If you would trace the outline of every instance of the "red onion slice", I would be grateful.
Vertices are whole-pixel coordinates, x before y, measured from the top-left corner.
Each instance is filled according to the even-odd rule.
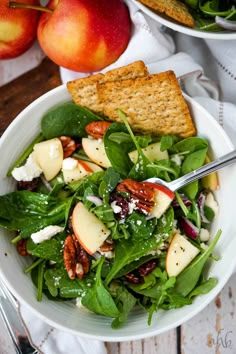
[[[183,230],[184,234],[194,240],[196,240],[197,239],[199,234],[199,230],[191,221],[184,217],[182,217],[179,222],[180,224],[180,228]]]
[[[236,31],[236,21],[234,21],[228,20],[219,16],[216,16],[215,19],[216,24],[222,28],[227,30]]]
[[[201,219],[201,221],[205,223],[209,223],[209,221],[206,217],[204,212],[204,208],[206,196],[204,193],[200,193],[197,203],[199,208]]]
[[[103,204],[103,202],[99,197],[92,195],[88,196],[87,195],[86,199],[91,202],[95,204],[97,206],[99,206]]]

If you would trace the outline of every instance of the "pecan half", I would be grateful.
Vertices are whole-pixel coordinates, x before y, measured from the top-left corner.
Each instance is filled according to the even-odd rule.
[[[108,128],[111,124],[110,122],[102,121],[95,121],[86,125],[85,130],[87,133],[89,135],[96,139],[103,139],[105,133]]]
[[[116,187],[117,191],[121,192],[125,192],[129,193],[131,197],[135,200],[136,200],[136,206],[140,209],[144,210],[149,213],[151,209],[154,205],[154,188],[144,182],[138,182],[134,180],[130,179],[125,179]]]
[[[68,235],[64,243],[64,249],[63,254],[64,264],[68,275],[70,279],[75,279],[76,276],[81,279],[83,278],[84,274],[88,273],[90,267],[88,255],[84,249],[79,243],[77,239],[73,233],[72,235]]]
[[[114,244],[113,240],[109,239],[107,239],[107,241],[106,239],[100,248],[100,251],[104,252],[108,252],[113,250],[114,248]]]
[[[65,158],[66,158],[72,155],[72,154],[76,149],[77,148],[76,143],[71,137],[65,136],[60,136],[59,139],[61,141],[63,149],[64,157]]]

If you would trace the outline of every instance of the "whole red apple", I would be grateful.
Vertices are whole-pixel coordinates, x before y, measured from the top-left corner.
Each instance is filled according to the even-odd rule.
[[[0,59],[9,59],[14,58],[22,54],[30,48],[36,38],[37,32],[37,28],[39,17],[39,12],[34,10],[28,9],[16,9],[8,7],[8,0],[0,0]],[[25,4],[35,5],[39,5],[39,0],[24,0]]]
[[[130,39],[131,29],[131,24],[128,7],[120,0],[50,0],[47,7],[54,10],[52,13],[44,13],[41,15],[38,27],[38,40],[42,49],[49,58],[57,64],[71,70],[81,72],[94,72],[102,69],[117,60],[126,48]]]

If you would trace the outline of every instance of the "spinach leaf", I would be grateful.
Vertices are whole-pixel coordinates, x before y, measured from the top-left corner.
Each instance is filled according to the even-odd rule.
[[[77,278],[73,280],[69,278],[64,266],[63,262],[59,263],[61,264],[57,264],[50,268],[47,268],[44,275],[45,283],[51,295],[55,297],[59,296],[63,298],[74,298],[79,297],[85,292],[92,280],[87,278],[87,277],[82,280]]]
[[[45,240],[44,242],[37,244],[36,244],[29,238],[27,242],[27,251],[33,256],[60,263],[64,260],[62,258],[64,239],[65,241],[66,235],[64,232],[54,236],[53,238],[49,240]]]
[[[115,250],[115,255],[112,267],[110,271],[105,280],[106,284],[109,284],[112,279],[116,277],[123,267],[145,255],[150,251],[157,248],[158,244],[155,236],[151,236],[148,240],[140,240],[124,239],[120,239],[116,241]]]
[[[199,285],[194,288],[188,296],[189,298],[193,298],[192,297],[204,294],[206,294],[210,291],[217,285],[218,281],[216,278],[210,278],[204,281]]]
[[[198,282],[199,279],[201,275],[206,262],[211,255],[213,251],[215,246],[219,239],[221,234],[221,230],[219,230],[216,235],[215,237],[209,246],[203,253],[198,256],[191,262],[189,266],[184,269],[177,277],[176,283],[175,286],[175,291],[179,294],[183,296],[185,296],[189,294],[194,288]]]
[[[207,140],[204,139],[199,137],[190,137],[179,141],[170,148],[170,151],[173,153],[180,153],[178,152],[185,153],[190,153],[199,150],[204,149],[208,147],[208,144]]]
[[[145,215],[141,215],[141,214],[133,212],[130,216],[127,217],[126,222],[126,223],[128,227],[128,231],[130,234],[133,240],[143,240],[147,239],[152,236],[153,233],[157,223],[157,219],[153,218],[149,220],[146,219]]]
[[[149,255],[141,257],[138,259],[130,263],[124,267],[116,274],[116,278],[122,277],[122,276],[131,272],[136,269],[150,260],[155,259],[159,256],[151,254],[150,254]]]
[[[114,133],[119,133],[119,137],[121,133],[127,134],[127,130],[124,124],[120,123],[112,123],[105,133],[104,140],[104,144],[106,153],[110,161],[112,166],[124,179],[128,174],[133,164],[129,158],[128,152],[134,149],[134,145],[132,141],[126,139],[126,143],[123,138],[122,144],[113,139],[114,138]],[[113,137],[111,140],[110,136]]]
[[[176,136],[172,135],[163,135],[165,136],[161,136],[161,141],[160,139],[161,145],[160,150],[163,151],[170,149],[174,143],[176,143],[177,140],[178,142],[178,138]]]
[[[41,123],[41,128],[44,138],[49,139],[65,135],[72,137],[84,137],[88,134],[84,131],[87,124],[93,121],[103,120],[102,118],[96,115],[87,109],[81,106],[75,104],[71,102],[67,102],[53,108],[46,113],[43,117]]]
[[[118,308],[120,313],[119,314],[112,322],[112,328],[115,329],[122,327],[122,326],[126,321],[128,317],[129,313],[133,308],[135,305],[137,301],[135,297],[127,290],[125,286],[124,286],[120,283],[116,282],[112,282],[110,286],[110,290]]]
[[[195,151],[186,156],[186,157],[183,162],[181,169],[181,174],[184,175],[200,167],[204,164],[206,156],[207,150],[207,146],[206,148]],[[199,186],[199,181],[195,181],[182,188],[182,189],[187,196],[191,199],[195,198],[198,192]]]
[[[104,257],[101,257],[98,264],[96,274],[96,279],[94,284],[88,289],[86,293],[82,298],[82,305],[89,309],[89,310],[101,315],[112,317],[118,317],[120,313],[111,295],[108,291],[103,284],[101,277],[101,272],[104,260]]]
[[[59,224],[64,223],[68,215],[68,210],[71,204],[71,198],[64,200],[58,200],[57,198],[42,194],[23,190],[25,191],[16,191],[0,197],[0,225],[10,230],[23,230],[20,235],[25,238],[29,237],[32,233],[52,224]]]
[[[114,168],[110,167],[105,172],[102,180],[99,187],[99,195],[103,198],[105,203],[108,203],[110,194],[115,188],[120,180],[120,175]]]

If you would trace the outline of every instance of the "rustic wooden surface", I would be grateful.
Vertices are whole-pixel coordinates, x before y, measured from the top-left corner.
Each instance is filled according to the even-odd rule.
[[[213,302],[211,303],[199,314],[180,327],[155,337],[135,341],[118,343],[106,343],[107,350],[108,354],[209,354],[236,354],[236,308],[235,304],[236,296],[236,274],[234,274]],[[39,67],[28,72],[20,77],[0,88],[0,136],[10,123],[17,115],[21,111],[30,103],[46,92],[60,85],[61,83],[58,67],[46,58]],[[4,332],[3,324],[0,316],[1,339],[0,337],[0,354],[7,354],[3,349],[2,336]],[[5,334],[6,342],[4,346],[9,344],[9,349],[8,354],[14,354],[14,349],[11,353],[9,338]]]

